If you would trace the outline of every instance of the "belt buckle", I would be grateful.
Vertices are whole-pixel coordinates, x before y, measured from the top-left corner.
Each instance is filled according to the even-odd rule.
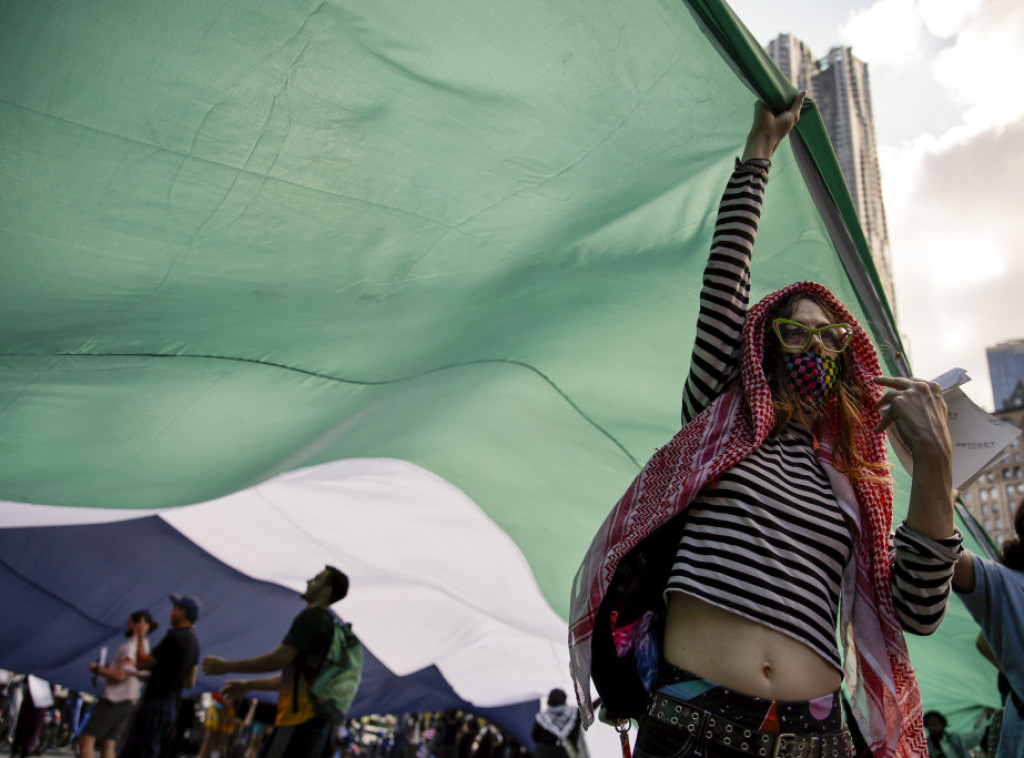
[[[786,758],[791,755],[789,751],[782,752],[785,746],[784,740],[789,739],[793,740],[792,747],[795,747],[798,735],[794,733],[780,733],[777,736],[771,758]]]

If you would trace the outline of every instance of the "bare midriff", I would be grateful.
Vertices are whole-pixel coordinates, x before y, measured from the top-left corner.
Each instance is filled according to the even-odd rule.
[[[664,656],[668,663],[696,674],[715,683],[749,696],[786,701],[810,700],[833,692],[841,685],[841,673],[808,646],[787,635],[756,622],[707,603],[683,592],[669,592],[664,645]]]

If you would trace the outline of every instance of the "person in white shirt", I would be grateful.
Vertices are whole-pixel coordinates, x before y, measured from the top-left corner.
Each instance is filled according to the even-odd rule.
[[[146,636],[157,628],[158,624],[152,618],[148,610],[141,610],[130,614],[125,631],[126,641],[120,646],[109,666],[103,666],[95,662],[89,665],[89,669],[93,674],[104,678],[104,689],[100,700],[92,712],[82,734],[80,742],[80,758],[94,758],[96,741],[101,742],[101,758],[115,758],[116,746],[120,733],[141,693],[141,683],[135,667],[138,659],[139,645],[143,646],[143,652],[149,654],[149,645]]]

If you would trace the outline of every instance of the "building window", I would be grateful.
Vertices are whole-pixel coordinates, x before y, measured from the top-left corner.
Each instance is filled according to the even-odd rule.
[[[985,502],[988,498],[988,493],[987,489],[983,488],[979,490],[979,498],[981,502]],[[982,506],[983,508],[986,506]]]
[[[972,500],[972,494],[969,490],[965,492],[962,492],[960,496],[965,504],[970,504]],[[1017,485],[1020,487],[1021,485]]]
[[[983,525],[985,530],[990,533],[992,529],[992,523],[991,519],[984,519]]]
[[[994,527],[997,531],[1002,529],[1002,520],[1001,518],[997,516],[994,521]]]
[[[990,483],[994,481],[995,476],[994,472],[990,471],[988,471],[985,476],[986,480],[986,481]]]
[[[1002,469],[1002,478],[1005,479],[1009,479],[1011,476],[1011,471],[1009,468],[1006,468]]]

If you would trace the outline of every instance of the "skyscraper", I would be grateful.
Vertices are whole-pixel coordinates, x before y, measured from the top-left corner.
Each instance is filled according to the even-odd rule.
[[[1024,338],[1001,343],[986,349],[995,407],[997,411],[1015,407],[1019,408],[1022,401],[1021,392],[1014,392],[1018,384],[1024,382]]]
[[[823,59],[816,59],[805,44],[791,34],[781,34],[767,46],[769,54],[786,76],[800,89],[806,90],[817,104],[869,245],[870,251],[891,308],[895,311],[895,302],[889,244],[874,129],[867,65],[853,55],[849,47],[833,47]]]
[[[768,50],[769,54],[785,76],[800,90],[806,90],[809,96],[815,98],[813,77],[818,71],[818,62],[806,45],[792,34],[781,34],[775,39],[768,43]]]

